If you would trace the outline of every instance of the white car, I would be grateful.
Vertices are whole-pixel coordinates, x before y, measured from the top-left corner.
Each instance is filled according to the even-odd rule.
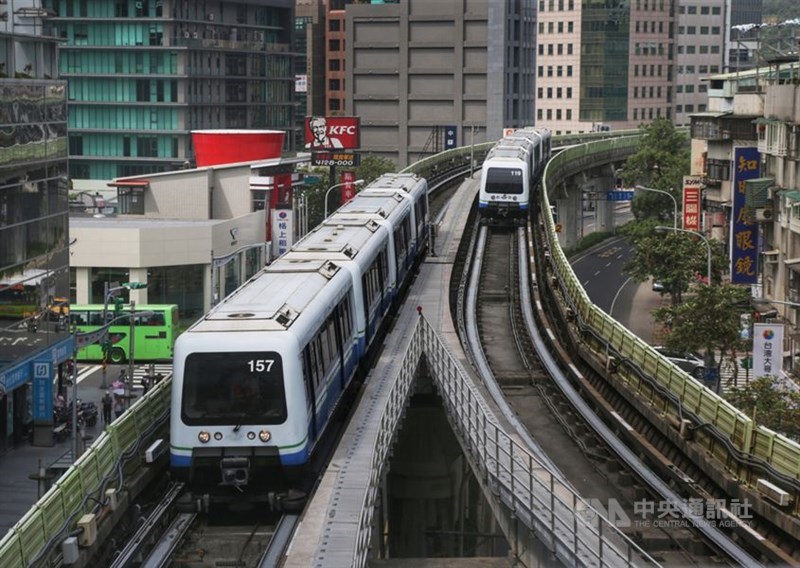
[[[654,346],[654,349],[663,356],[669,359],[679,367],[691,375],[698,380],[703,380],[706,374],[705,361],[702,355],[698,353],[688,352],[678,352],[670,350],[664,346]]]

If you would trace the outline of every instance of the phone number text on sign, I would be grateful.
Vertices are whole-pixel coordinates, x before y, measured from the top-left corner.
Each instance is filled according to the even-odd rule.
[[[351,167],[358,166],[360,162],[360,154],[341,152],[314,152],[312,159],[312,164],[316,166],[340,166]]]

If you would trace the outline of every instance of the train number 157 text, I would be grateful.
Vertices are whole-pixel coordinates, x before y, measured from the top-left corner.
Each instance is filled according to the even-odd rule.
[[[250,360],[248,363],[251,374],[253,372],[260,373],[265,372],[269,372],[274,363],[274,360],[261,359],[257,360]]]

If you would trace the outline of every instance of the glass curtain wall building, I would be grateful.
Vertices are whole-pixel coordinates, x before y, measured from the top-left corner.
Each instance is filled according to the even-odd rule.
[[[66,319],[69,285],[67,157],[67,84],[49,78],[55,66],[55,41],[41,34],[42,12],[22,0],[0,28],[0,455],[16,444],[28,442],[35,421],[53,424],[46,410],[53,394],[53,380],[62,364],[70,357],[72,343]],[[52,425],[44,427],[43,432],[52,433]]]
[[[108,179],[177,169],[188,165],[193,156],[190,131],[200,129],[274,129],[287,131],[287,147],[293,147],[294,95],[294,4],[293,0],[237,1],[119,0],[44,0],[45,7],[54,15],[46,19],[54,34],[64,41],[59,47],[59,76],[68,80],[70,177],[78,179]]]

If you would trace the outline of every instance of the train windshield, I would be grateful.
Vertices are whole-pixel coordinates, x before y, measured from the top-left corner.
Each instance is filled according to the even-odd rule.
[[[487,193],[502,194],[522,194],[524,189],[524,178],[522,169],[516,168],[495,168],[489,167],[485,175],[485,190]]]
[[[277,352],[223,352],[219,353],[193,353],[187,357],[184,371],[181,416],[186,425],[255,425],[283,423],[288,418],[281,357]]]

